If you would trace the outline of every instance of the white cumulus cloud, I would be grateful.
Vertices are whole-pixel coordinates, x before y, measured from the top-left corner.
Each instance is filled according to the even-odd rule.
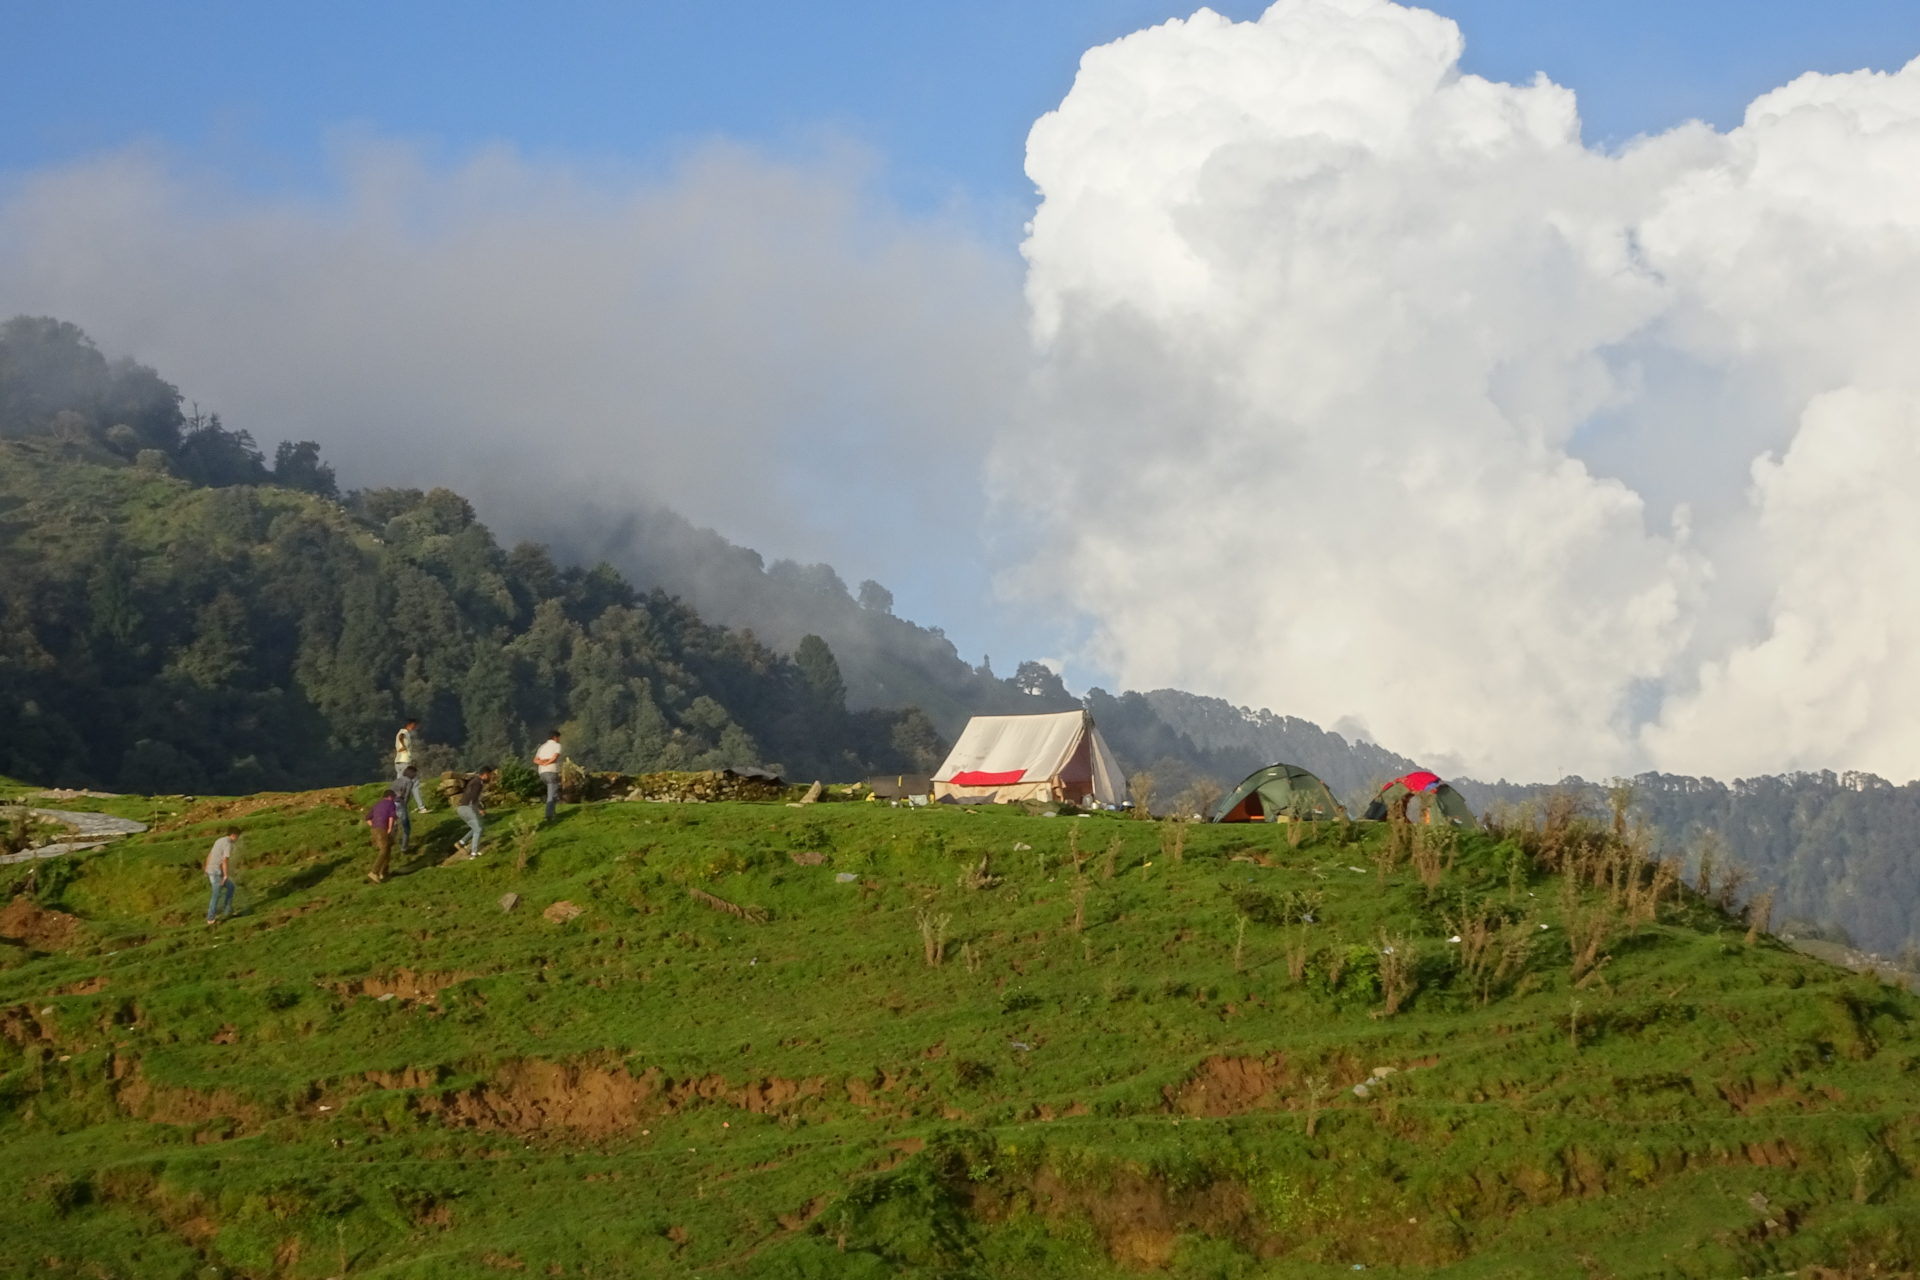
[[[1695,123],[1603,153],[1582,143],[1574,95],[1544,78],[1516,86],[1461,73],[1462,34],[1444,17],[1380,0],[1281,0],[1254,23],[1202,11],[1088,52],[1070,94],[1031,133],[1027,166],[1043,197],[1025,246],[1031,325],[1041,358],[1034,406],[1002,440],[992,473],[1003,510],[1021,512],[1046,549],[1016,580],[1047,583],[1097,622],[1087,655],[1135,688],[1174,683],[1328,722],[1358,716],[1379,741],[1453,768],[1530,777],[1648,767],[1724,773],[1834,766],[1920,776],[1920,733],[1901,695],[1920,678],[1920,526],[1904,493],[1920,433],[1920,380],[1908,350],[1920,287],[1920,60],[1896,74],[1808,75],[1764,97],[1725,135]]]

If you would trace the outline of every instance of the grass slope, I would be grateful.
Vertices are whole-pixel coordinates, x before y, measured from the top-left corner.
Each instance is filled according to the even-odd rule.
[[[421,821],[427,855],[383,887],[365,882],[364,789],[231,801],[139,801],[157,829],[100,853],[18,869],[0,948],[0,1143],[15,1192],[0,1203],[0,1274],[92,1276],[1113,1276],[1572,1276],[1897,1275],[1920,1258],[1915,998],[1792,953],[1680,890],[1634,925],[1623,870],[1599,833],[1421,840],[1413,858],[1381,827],[1306,834],[979,811],[631,803],[572,808],[536,832],[531,810],[498,814],[485,858],[439,866],[461,825],[443,810]],[[229,818],[244,824],[242,915],[207,930],[199,859]],[[583,909],[564,923],[543,914],[561,899]]]

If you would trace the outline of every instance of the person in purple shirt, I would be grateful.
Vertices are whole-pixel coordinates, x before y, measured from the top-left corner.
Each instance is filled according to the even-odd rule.
[[[387,790],[368,812],[366,820],[371,832],[375,858],[367,879],[376,884],[383,883],[387,876],[395,826],[398,820],[399,802],[392,790]]]

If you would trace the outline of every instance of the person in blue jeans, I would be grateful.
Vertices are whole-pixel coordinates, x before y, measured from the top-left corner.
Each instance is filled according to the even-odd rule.
[[[456,812],[467,823],[470,833],[466,851],[469,858],[480,857],[483,828],[481,817],[484,812],[484,790],[494,774],[493,766],[484,766],[470,777],[462,793]]]
[[[208,926],[215,924],[222,913],[230,911],[234,893],[233,868],[233,857],[241,832],[238,826],[228,827],[225,834],[215,841],[203,866],[210,885],[210,896],[206,920]]]
[[[422,797],[417,766],[408,764],[388,790],[395,797],[399,837],[398,849],[403,853],[407,852],[410,844],[411,828],[409,799],[418,813],[425,815],[429,810]]]

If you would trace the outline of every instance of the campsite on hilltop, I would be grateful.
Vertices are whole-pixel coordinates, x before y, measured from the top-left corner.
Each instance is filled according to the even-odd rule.
[[[0,1144],[19,1190],[0,1211],[5,1274],[283,1277],[664,1274],[800,1276],[1673,1276],[1902,1274],[1920,1262],[1920,1124],[1912,1105],[1920,1000],[1890,985],[1810,960],[1618,842],[1603,819],[1562,809],[1510,830],[1338,821],[1214,825],[1059,812],[1049,805],[889,807],[844,787],[802,806],[794,787],[756,803],[612,800],[570,805],[543,827],[537,806],[505,793],[487,857],[447,861],[462,825],[437,806],[389,884],[363,880],[368,787],[235,798],[70,798],[59,804],[135,816],[151,829],[96,851],[10,867],[0,960]],[[240,825],[241,913],[213,930],[198,924],[206,843]]]

